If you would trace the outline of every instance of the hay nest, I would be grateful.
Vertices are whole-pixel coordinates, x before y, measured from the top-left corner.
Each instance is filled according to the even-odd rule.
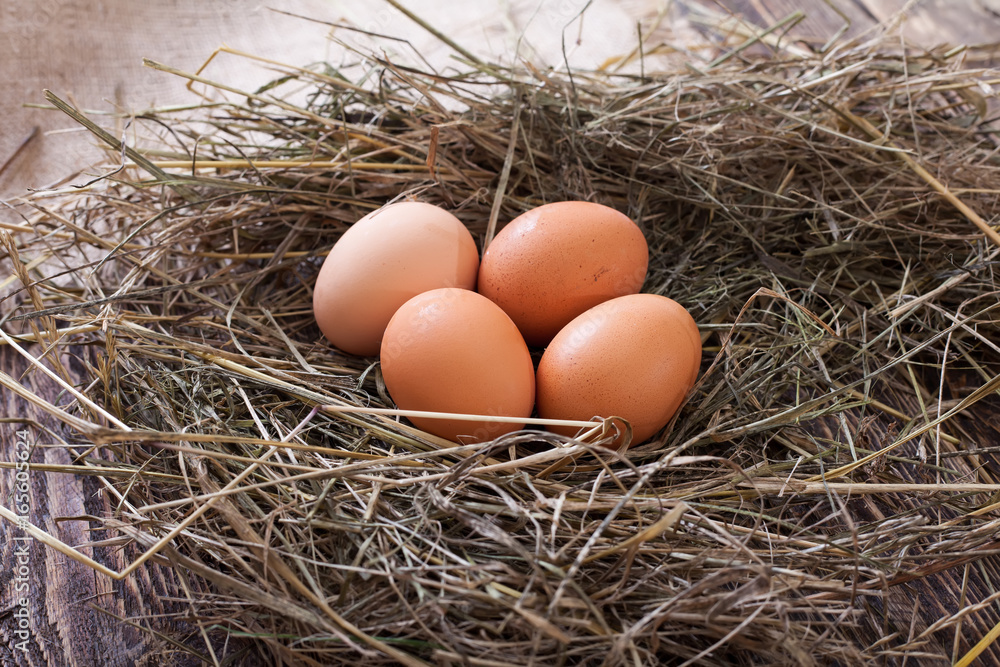
[[[33,394],[24,377],[1,381],[59,421],[75,463],[59,471],[97,476],[115,511],[89,518],[91,528],[139,562],[172,567],[186,583],[186,595],[155,628],[174,648],[211,665],[236,657],[246,664],[895,664],[902,657],[948,661],[982,651],[997,564],[1000,341],[996,272],[1000,238],[987,222],[1000,216],[998,148],[988,116],[991,72],[963,67],[962,51],[902,53],[875,42],[848,42],[821,52],[772,51],[756,57],[748,44],[721,40],[717,58],[665,73],[621,74],[511,68],[459,59],[448,73],[401,66],[376,53],[360,53],[352,67],[285,67],[267,88],[133,117],[126,145],[54,95],[49,99],[109,144],[110,168],[89,184],[25,198],[3,241],[21,284],[4,300],[4,341],[31,356],[32,370],[71,379],[62,405]],[[656,439],[624,453],[530,429],[481,446],[451,446],[376,408],[392,408],[375,360],[347,356],[324,342],[311,316],[311,288],[324,254],[353,221],[390,201],[407,195],[447,207],[482,241],[490,227],[543,202],[578,198],[609,204],[638,221],[651,246],[651,267],[644,291],[672,296],[692,312],[706,341],[701,376],[681,413]],[[122,576],[39,530],[34,536],[111,576]]]

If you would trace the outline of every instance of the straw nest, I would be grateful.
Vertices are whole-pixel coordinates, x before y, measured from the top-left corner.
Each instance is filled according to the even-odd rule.
[[[981,614],[997,601],[987,581],[997,569],[1000,338],[995,270],[1000,239],[987,223],[1000,215],[998,146],[988,123],[991,72],[963,67],[962,51],[900,54],[874,42],[843,43],[819,53],[753,52],[723,39],[718,57],[665,73],[634,75],[511,68],[459,59],[447,73],[402,67],[377,54],[359,54],[353,67],[285,68],[268,88],[133,117],[127,146],[53,95],[49,99],[109,144],[109,169],[85,187],[37,194],[17,205],[24,223],[9,226],[3,244],[20,281],[3,303],[5,340],[31,357],[32,371],[69,379],[59,407],[34,394],[25,379],[3,376],[3,383],[58,419],[75,464],[60,471],[97,476],[115,511],[89,523],[137,564],[176,568],[187,590],[155,628],[169,650],[212,664],[467,664],[895,664],[901,657],[969,660],[990,641]],[[311,288],[325,251],[363,214],[405,195],[447,207],[483,242],[488,228],[540,203],[568,199],[597,200],[629,214],[647,235],[653,259],[644,291],[668,295],[690,309],[706,341],[700,380],[678,417],[653,441],[623,453],[529,429],[481,446],[451,446],[373,408],[392,408],[375,360],[347,356],[324,342],[311,316]],[[122,577],[79,550],[31,527],[35,537],[110,576]]]

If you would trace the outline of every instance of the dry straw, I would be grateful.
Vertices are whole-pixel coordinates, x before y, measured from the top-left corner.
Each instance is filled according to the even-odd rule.
[[[518,69],[458,58],[447,72],[403,67],[379,53],[358,53],[353,66],[299,68],[266,61],[281,77],[259,91],[243,91],[159,64],[148,65],[195,82],[205,101],[133,117],[127,132],[108,132],[52,94],[51,103],[80,121],[110,148],[106,178],[29,197],[16,206],[24,222],[4,226],[8,268],[2,339],[29,357],[30,373],[46,373],[67,387],[57,404],[34,393],[26,379],[0,375],[3,385],[58,422],[75,464],[45,471],[96,476],[116,511],[90,522],[128,541],[129,569],[116,572],[33,526],[34,537],[112,578],[156,562],[193,584],[155,631],[207,665],[236,656],[247,664],[844,664],[972,660],[995,636],[1000,519],[998,294],[995,279],[1000,172],[991,117],[997,72],[973,68],[965,51],[904,53],[880,40],[837,42],[821,50],[783,48],[779,30],[744,37],[731,26],[712,33],[719,48],[673,72],[619,73]],[[530,429],[482,446],[454,446],[410,426],[393,408],[373,360],[347,357],[323,342],[311,317],[311,288],[324,252],[362,214],[407,195],[452,209],[482,242],[499,225],[540,202],[583,198],[626,211],[646,233],[653,255],[645,291],[670,295],[691,310],[706,340],[701,378],[687,405],[658,439],[622,454],[600,446],[620,424],[608,421],[576,441]],[[66,351],[85,361],[68,368]]]

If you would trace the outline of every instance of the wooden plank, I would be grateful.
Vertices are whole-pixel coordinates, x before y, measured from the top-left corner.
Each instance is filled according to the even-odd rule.
[[[723,0],[719,4],[735,14],[743,17],[752,23],[764,27],[771,26],[797,11],[802,11],[805,17],[793,30],[791,34],[796,38],[817,47],[821,46],[843,29],[847,37],[855,37],[878,22],[864,7],[852,2],[842,2],[835,4],[836,8],[819,0],[808,2],[797,2],[793,0]]]
[[[1000,0],[926,0],[910,7],[906,13],[902,13],[909,3],[904,0],[721,0],[717,3],[703,2],[707,6],[721,6],[761,26],[770,26],[797,10],[803,11],[806,17],[792,33],[795,37],[816,45],[822,45],[844,27],[846,18],[848,26],[847,37],[855,37],[882,24],[899,25],[895,32],[912,44],[926,48],[943,45],[978,44],[992,43],[1000,40]]]
[[[108,614],[126,618],[161,631],[180,630],[191,637],[192,645],[204,651],[203,641],[194,627],[165,617],[187,611],[184,594],[173,569],[154,564],[121,581],[113,581],[37,542],[22,539],[25,532],[2,520],[0,556],[0,664],[33,667],[129,667],[143,664],[202,665],[201,661],[174,648],[151,634],[125,624]],[[25,505],[28,520],[72,546],[119,537],[89,521],[63,519],[88,515],[113,517],[116,511],[94,477],[28,470],[24,476],[9,468],[0,470],[0,501],[18,514],[17,505]],[[0,461],[17,463],[19,452],[30,451],[31,464],[70,465],[75,453],[59,439],[73,441],[71,433],[12,392],[0,391],[0,414],[7,417],[0,425]],[[88,555],[112,569],[121,570],[139,554],[134,547],[113,545],[82,549]],[[62,405],[61,388],[44,375],[29,373],[23,382],[38,395]],[[6,347],[0,348],[0,369],[18,378],[27,369],[24,360]],[[88,349],[75,349],[64,357],[72,372],[83,378],[87,372],[75,358],[87,358]],[[243,646],[238,639],[218,654],[233,654]],[[18,498],[24,479],[30,488],[29,499]]]

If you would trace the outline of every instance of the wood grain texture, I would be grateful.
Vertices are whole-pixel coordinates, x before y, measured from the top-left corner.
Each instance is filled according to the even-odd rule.
[[[196,629],[177,617],[188,609],[175,570],[156,564],[147,565],[128,578],[117,582],[34,541],[21,541],[24,532],[4,520],[0,530],[0,664],[36,667],[128,667],[142,665],[199,665],[203,662],[174,648],[151,633],[130,626],[113,617],[117,616],[164,633],[189,637],[196,650],[204,652],[204,644]],[[78,516],[114,516],[116,510],[94,477],[31,470],[28,520],[70,545],[83,545],[119,537]],[[0,410],[7,420],[0,424],[0,461],[15,461],[22,442],[31,446],[30,463],[69,465],[78,451],[60,440],[73,440],[67,429],[10,392],[0,392]],[[81,548],[82,552],[114,570],[121,570],[139,555],[135,546],[114,544]],[[28,373],[23,382],[36,394],[63,406],[68,403],[55,383],[39,373]],[[27,369],[24,360],[5,347],[0,350],[0,368],[18,378]],[[15,497],[16,470],[0,468],[0,496],[9,508],[16,504],[6,500]],[[81,348],[63,356],[68,370],[84,378],[86,372],[73,356],[93,353]],[[238,640],[223,648],[224,639],[219,637],[218,655],[233,654],[243,647]],[[22,605],[30,618],[27,638],[18,633]]]
[[[717,4],[762,26],[770,26],[796,11],[802,10],[806,17],[791,33],[796,37],[821,46],[845,26],[847,37],[855,37],[882,26],[891,26],[890,33],[920,47],[929,48],[942,45],[979,44],[995,42],[1000,36],[1000,12],[996,0],[923,0],[908,7],[907,0],[815,0],[808,2],[793,0],[721,0]]]
[[[919,567],[885,578],[880,588],[882,595],[858,595],[854,606],[865,614],[844,620],[847,633],[861,649],[888,638],[888,646],[907,646],[881,664],[921,666],[926,665],[950,665],[967,652],[1000,621],[1000,604],[991,598],[1000,590],[994,583],[1000,580],[1000,535],[993,534],[980,547],[963,554],[953,554],[945,561],[928,556]],[[942,441],[941,450],[947,464],[966,473],[965,481],[996,484],[1000,475],[1000,463],[991,455],[950,457],[966,449],[996,446],[1000,441],[1000,397],[994,396],[947,423],[946,432],[958,438],[962,444],[957,447]],[[900,495],[890,499],[894,514],[932,526],[963,516],[957,504],[930,508],[929,498],[915,495]],[[886,500],[878,496],[853,497],[841,496],[850,524],[841,516],[824,516],[823,521],[837,521],[843,530],[885,520]],[[918,467],[899,466],[892,473],[874,473],[873,483],[903,482],[934,484],[935,472]],[[959,372],[954,372],[945,382],[958,385],[954,394],[946,394],[945,401],[972,391]],[[1000,646],[992,645],[976,665],[1000,665]],[[917,440],[898,449],[896,454],[913,459],[919,458]],[[785,514],[783,501],[775,496],[765,508],[773,514]],[[835,441],[838,425],[830,422],[827,431],[813,434]],[[802,506],[786,518],[795,522],[813,508]],[[891,419],[883,416],[874,431],[883,434],[887,432]],[[965,617],[959,624],[942,623],[962,613]],[[904,405],[901,409],[912,410],[914,405]],[[931,450],[928,463],[933,463],[934,454]],[[817,503],[822,507],[826,500],[817,498]],[[916,546],[909,556],[920,553]],[[846,451],[842,463],[849,461]],[[831,509],[824,514],[837,514]]]

